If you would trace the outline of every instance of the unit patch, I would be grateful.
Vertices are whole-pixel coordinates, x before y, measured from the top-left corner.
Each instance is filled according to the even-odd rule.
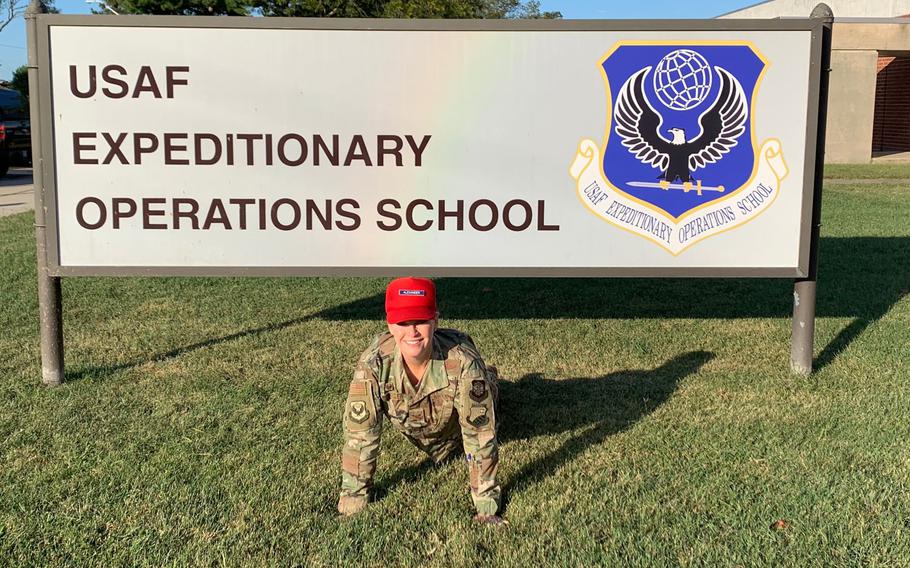
[[[487,398],[487,390],[486,383],[483,379],[472,380],[470,392],[469,393],[470,398],[477,402],[481,402]]]
[[[370,418],[370,412],[365,402],[361,401],[352,401],[350,405],[349,418],[354,422],[358,424],[362,424]]]
[[[472,406],[469,413],[468,422],[475,427],[481,427],[486,425],[489,421],[487,414],[487,408],[482,406]]]

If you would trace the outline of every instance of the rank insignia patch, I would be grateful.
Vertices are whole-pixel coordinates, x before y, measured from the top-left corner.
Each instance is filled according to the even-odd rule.
[[[350,407],[349,418],[356,423],[361,424],[370,418],[370,413],[365,402],[361,401],[352,401]]]
[[[569,172],[576,181],[578,197],[589,211],[611,224],[652,241],[676,256],[698,241],[740,226],[768,209],[781,191],[781,183],[788,173],[779,139],[769,138],[759,144],[755,138],[755,102],[768,62],[749,42],[723,41],[706,43],[658,42],[620,42],[600,60],[599,70],[606,84],[609,113],[603,144],[587,139],[581,142]]]
[[[487,390],[485,381],[481,379],[473,380],[471,384],[471,389],[469,393],[470,398],[475,401],[480,402],[486,399],[487,395]]]

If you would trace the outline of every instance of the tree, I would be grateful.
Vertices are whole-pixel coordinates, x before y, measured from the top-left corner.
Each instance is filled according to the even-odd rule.
[[[540,12],[540,0],[161,0],[107,0],[101,4],[119,14],[233,15],[248,15],[254,13],[266,16],[315,17],[404,18],[561,18],[560,12]]]
[[[230,15],[237,16],[250,15],[250,0],[105,0],[101,6],[109,8],[116,13],[121,14],[182,15]]]
[[[254,7],[264,15],[270,16],[323,17],[401,18],[561,18],[560,12],[540,12],[540,3],[536,0],[341,0],[252,0]]]
[[[15,19],[24,13],[28,6],[28,0],[0,0],[0,32]],[[45,0],[41,2],[44,6],[46,11],[50,13],[55,13],[58,11],[53,5],[53,0]]]
[[[26,65],[22,65],[14,71],[10,82],[10,86],[17,91],[27,99],[29,95],[28,68]]]
[[[536,0],[531,0],[523,3],[516,3],[519,5],[512,9],[511,13],[506,17],[514,19],[559,19],[563,17],[560,11],[552,11],[540,12],[540,2]]]

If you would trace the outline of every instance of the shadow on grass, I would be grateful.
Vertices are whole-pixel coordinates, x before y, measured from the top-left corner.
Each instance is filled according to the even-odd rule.
[[[441,278],[436,280],[442,317],[455,319],[592,318],[636,319],[645,318],[791,318],[792,280],[781,279],[608,279],[586,278],[571,279],[495,278]],[[814,366],[817,371],[829,364],[871,324],[888,312],[894,304],[907,294],[910,287],[910,238],[906,237],[821,238],[817,315],[821,317],[849,317],[853,318],[816,357]],[[150,362],[166,360],[201,348],[210,347],[245,337],[279,330],[314,319],[341,321],[373,319],[383,321],[384,294],[377,295],[338,305],[314,314],[201,341],[172,349],[147,359],[110,366],[76,368],[66,373],[66,381],[103,376]]]
[[[499,438],[501,443],[581,430],[544,455],[522,466],[503,486],[505,508],[510,493],[525,490],[554,474],[561,466],[572,461],[589,447],[603,443],[609,436],[624,431],[666,402],[684,378],[695,373],[714,356],[710,352],[696,351],[679,355],[653,370],[634,370],[617,372],[594,378],[545,379],[538,374],[529,374],[515,381],[500,381]],[[414,481],[434,466],[428,459],[419,464],[401,469],[391,475],[379,478],[375,489],[375,499],[381,499],[397,484]],[[445,463],[459,458],[451,455]]]
[[[149,363],[165,361],[199,349],[214,346],[246,337],[250,337],[277,331],[312,320],[314,316],[301,317],[246,330],[198,342],[173,349],[156,355],[150,358],[107,366],[86,366],[67,369],[64,375],[65,382],[71,382],[89,378],[101,378],[123,370],[131,369]]]
[[[610,279],[584,278],[574,279],[490,278],[441,278],[436,280],[442,319],[575,318],[637,319],[644,318],[791,318],[793,283],[790,279]],[[910,286],[910,239],[906,237],[821,238],[817,312],[818,317],[849,317],[853,318],[817,356],[814,368],[819,369],[827,365],[872,323],[882,317],[907,293]],[[382,319],[385,296],[378,294],[317,313],[316,317],[331,320]]]
[[[515,382],[502,381],[500,391],[502,424],[500,436],[502,442],[527,439],[570,431],[582,430],[561,443],[546,454],[524,465],[510,477],[503,487],[505,508],[512,492],[525,490],[551,476],[562,466],[572,461],[589,447],[603,443],[608,437],[628,429],[668,400],[684,377],[697,373],[701,367],[713,358],[712,352],[696,351],[677,356],[655,369],[623,371],[596,378],[573,378],[561,380],[547,380],[536,374],[527,375]]]

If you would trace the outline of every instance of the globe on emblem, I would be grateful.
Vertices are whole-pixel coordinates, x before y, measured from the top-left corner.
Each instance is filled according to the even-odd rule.
[[[653,76],[653,86],[658,98],[663,104],[671,109],[680,111],[692,109],[704,101],[710,90],[712,82],[712,73],[709,64],[701,54],[689,49],[678,49],[666,55],[658,64]]]

